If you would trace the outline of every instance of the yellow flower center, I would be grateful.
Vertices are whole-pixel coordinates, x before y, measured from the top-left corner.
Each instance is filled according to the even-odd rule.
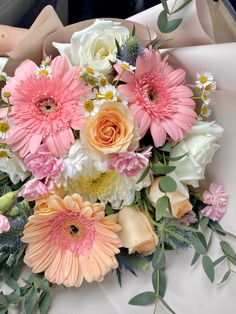
[[[210,91],[212,87],[211,84],[207,84],[209,85],[205,86],[205,90],[208,91]]]
[[[123,63],[122,62],[121,67],[123,70],[129,70],[130,68],[129,64]]]
[[[207,98],[207,96],[204,92],[202,95],[202,99],[204,102]]]
[[[109,92],[106,92],[104,96],[105,100],[110,101],[108,100],[113,100],[114,95],[112,91],[107,91]]]
[[[0,158],[9,157],[10,157],[7,152],[8,151],[0,150]]]
[[[209,109],[205,106],[203,106],[201,110],[202,115],[203,114],[207,114],[208,110]]]
[[[87,79],[87,83],[90,85],[94,86],[96,83],[96,81],[94,77],[88,77]]]
[[[39,70],[38,74],[44,76],[48,76],[49,74],[48,70],[44,69],[40,69],[42,70]]]
[[[92,100],[86,100],[83,105],[84,109],[89,112],[91,112],[94,108],[94,104]]]
[[[106,85],[107,81],[105,78],[101,78],[100,82],[100,86],[104,87]]]
[[[94,69],[91,67],[87,67],[87,72],[91,75],[95,74],[94,73]]]
[[[0,125],[0,132],[6,133],[9,129],[9,124],[6,122],[1,122]]]
[[[122,100],[120,96],[117,97],[117,102],[122,102]]]
[[[205,75],[201,76],[200,76],[199,80],[201,84],[205,84],[208,80],[207,76],[203,76]]]

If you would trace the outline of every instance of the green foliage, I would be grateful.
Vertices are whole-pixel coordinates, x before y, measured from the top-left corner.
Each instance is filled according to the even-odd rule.
[[[144,292],[139,294],[132,298],[129,302],[130,305],[137,305],[142,306],[151,304],[155,302],[156,298],[156,294],[154,292],[148,291],[149,292]]]
[[[157,200],[156,207],[156,221],[159,221],[164,215],[169,206],[169,198],[165,195],[163,196]]]
[[[215,271],[214,270],[214,265],[210,257],[206,255],[205,254],[202,258],[202,262],[203,268],[207,276],[212,283],[214,282]]]
[[[159,269],[159,270],[164,268],[166,263],[166,260],[164,252],[164,248],[162,247],[157,247],[153,255],[152,261],[152,265],[154,269]]]
[[[1,234],[0,235],[0,252],[14,253],[15,251],[19,249],[22,245],[21,239],[24,227],[27,221],[25,217],[24,217],[18,216],[20,217],[8,217],[10,224],[10,230]]]
[[[165,193],[169,192],[173,192],[176,191],[177,187],[177,185],[173,178],[172,178],[169,176],[162,176],[160,179],[159,186],[160,190]]]

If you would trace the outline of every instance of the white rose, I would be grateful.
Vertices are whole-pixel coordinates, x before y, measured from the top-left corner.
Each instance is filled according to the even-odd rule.
[[[76,32],[72,36],[70,44],[66,44],[54,43],[53,44],[58,50],[61,55],[65,55],[69,60],[72,65],[76,65],[83,66],[87,64],[95,70],[100,72],[104,74],[108,74],[111,69],[111,65],[109,61],[115,61],[116,57],[117,50],[115,40],[121,45],[129,35],[129,30],[125,27],[120,25],[120,23],[105,20],[101,20],[97,19],[92,25],[80,31]]]
[[[172,165],[176,166],[176,173],[180,180],[187,184],[191,185],[194,187],[199,187],[198,180],[204,179],[205,168],[207,164],[211,163],[213,157],[218,149],[219,149],[220,145],[216,143],[217,139],[223,135],[223,128],[215,123],[214,121],[210,122],[197,121],[195,125],[193,126],[192,131],[188,133],[182,141],[172,149],[170,157],[177,157],[187,153],[189,154],[180,160],[175,162],[171,162],[171,166]]]

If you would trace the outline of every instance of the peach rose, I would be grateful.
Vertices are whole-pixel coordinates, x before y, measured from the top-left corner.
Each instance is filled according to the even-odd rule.
[[[167,195],[169,198],[171,205],[172,210],[172,214],[175,218],[179,218],[181,217],[192,210],[192,206],[189,200],[189,193],[186,185],[183,184],[179,181],[175,180],[177,184],[177,189],[175,192],[167,193]],[[161,192],[159,188],[159,184],[160,178],[156,178],[152,183],[150,188],[148,197],[152,204],[155,206],[158,199],[165,195],[163,192]]]
[[[123,246],[129,249],[129,254],[137,252],[146,256],[153,253],[158,243],[158,238],[154,231],[153,227],[144,213],[143,213],[138,209],[130,207],[125,206],[119,211],[118,216],[118,222],[121,227],[121,231],[119,233],[119,237],[122,242]]]
[[[128,108],[120,103],[116,102],[106,102],[101,108],[97,115],[88,117],[86,120],[85,125],[81,133],[82,141],[86,143],[91,147],[97,151],[104,154],[119,153],[126,152],[128,149],[133,150],[138,147],[138,142],[140,138],[134,119],[131,114]]]

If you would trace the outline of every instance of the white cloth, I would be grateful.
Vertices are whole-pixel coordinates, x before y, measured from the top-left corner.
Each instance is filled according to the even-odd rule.
[[[8,60],[8,58],[6,57],[0,57],[0,72],[2,72],[4,67],[6,64]]]

